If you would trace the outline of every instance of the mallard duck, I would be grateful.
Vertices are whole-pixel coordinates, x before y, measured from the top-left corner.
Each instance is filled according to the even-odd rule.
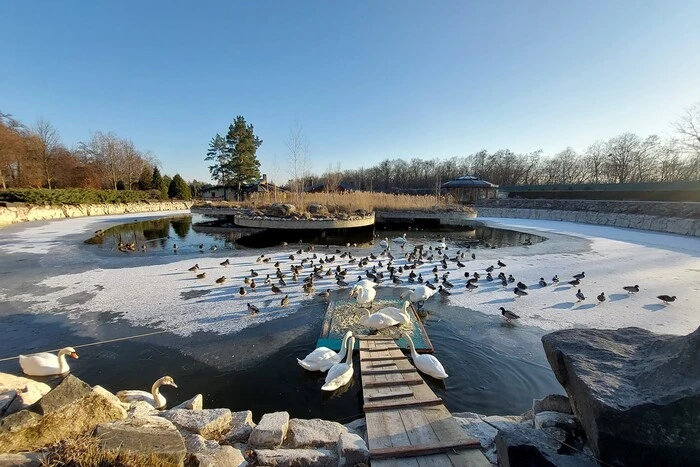
[[[576,293],[576,297],[578,300],[578,302],[584,301],[585,300],[585,296],[582,292],[581,289],[578,289],[578,292]]]
[[[226,281],[226,277],[224,276],[222,276],[215,280],[217,284],[222,284]]]
[[[280,304],[284,307],[288,306],[290,300],[288,295],[284,295],[286,296],[282,298]]]
[[[601,292],[597,297],[598,302],[601,303],[605,301],[606,301],[606,297],[604,293],[605,292]]]
[[[199,266],[198,263],[188,269],[188,271],[193,272],[195,272],[199,270]]]
[[[660,295],[656,297],[666,304],[668,304],[673,302],[676,300],[676,296],[662,295]]]
[[[226,259],[226,260],[220,263],[220,265],[226,267],[230,264],[230,260],[228,259]]]
[[[258,307],[249,303],[247,303],[247,307],[248,311],[252,314],[255,314],[259,312],[260,311]]]
[[[508,323],[512,320],[519,319],[520,317],[512,311],[508,310],[503,307],[498,308],[500,309],[502,315]]]

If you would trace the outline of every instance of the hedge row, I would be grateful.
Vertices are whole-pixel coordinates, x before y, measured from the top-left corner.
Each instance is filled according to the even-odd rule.
[[[161,200],[162,194],[158,190],[136,191],[126,191],[104,190],[72,188],[68,189],[16,189],[0,190],[0,201],[24,203],[42,205],[109,204],[130,203]]]

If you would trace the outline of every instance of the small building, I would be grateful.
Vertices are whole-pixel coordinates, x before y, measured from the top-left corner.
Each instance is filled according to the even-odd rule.
[[[235,201],[239,199],[238,187],[230,185],[220,185],[201,190],[201,195],[204,200],[215,201]],[[288,190],[276,186],[272,183],[268,182],[267,175],[263,174],[260,180],[250,183],[245,183],[240,186],[241,197],[247,196],[253,193],[264,193],[277,191],[284,192]]]
[[[485,199],[496,198],[497,194],[498,185],[492,183],[475,176],[463,176],[453,180],[446,182],[441,185],[441,191],[454,197],[458,202],[467,203]]]
[[[303,191],[311,193],[332,192],[340,192],[342,193],[355,191],[352,183],[348,183],[344,181],[339,182],[333,186],[327,186],[327,181],[322,181],[307,187]]]

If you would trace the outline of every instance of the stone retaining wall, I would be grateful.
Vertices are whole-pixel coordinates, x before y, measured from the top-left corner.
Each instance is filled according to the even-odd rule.
[[[621,214],[537,209],[484,208],[479,208],[478,213],[479,217],[514,218],[550,220],[584,223],[663,232],[700,237],[700,220],[646,215]]]
[[[182,210],[190,209],[192,203],[185,201],[165,201],[163,202],[149,202],[122,204],[104,204],[49,206],[43,206],[20,204],[12,204],[0,205],[0,227],[30,221],[58,219],[78,217],[109,215],[131,213]]]

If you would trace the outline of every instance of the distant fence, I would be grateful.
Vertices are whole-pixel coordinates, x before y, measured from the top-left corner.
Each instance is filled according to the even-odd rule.
[[[579,199],[600,200],[627,200],[650,201],[700,201],[700,181],[688,182],[635,183],[607,184],[574,184],[502,186],[498,191],[507,193],[509,198]]]

